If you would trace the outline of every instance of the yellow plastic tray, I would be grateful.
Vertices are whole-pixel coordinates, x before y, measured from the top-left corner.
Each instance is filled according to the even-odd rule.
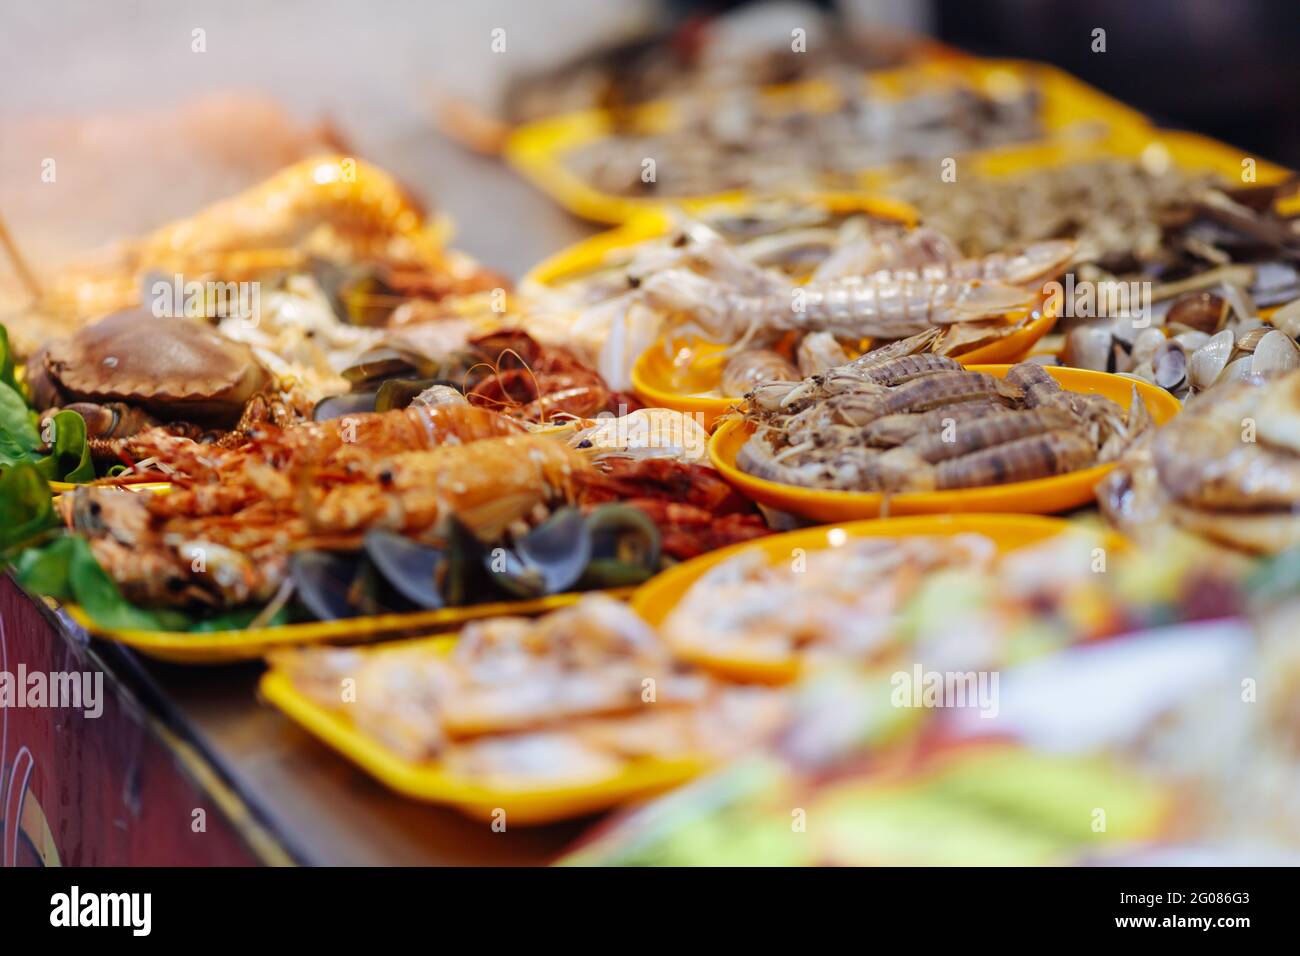
[[[898,515],[935,514],[961,512],[1051,514],[1081,506],[1095,499],[1095,486],[1115,465],[1109,463],[1050,478],[958,490],[900,494],[887,497],[879,493],[813,490],[761,479],[741,471],[735,464],[737,452],[753,432],[749,425],[738,419],[723,423],[709,440],[710,459],[725,479],[748,497],[770,507],[816,521],[837,522],[875,517],[885,513]],[[1135,385],[1157,425],[1163,424],[1180,411],[1182,403],[1161,388],[1121,376],[1077,369],[1052,367],[1047,370],[1068,391],[1100,394],[1127,408]],[[970,370],[1003,377],[1012,365],[969,366]]]
[[[915,82],[964,82],[994,93],[1015,84],[1036,82],[1042,93],[1042,122],[1048,138],[1082,139],[1112,135],[1124,136],[1149,126],[1145,116],[1050,65],[1025,61],[958,58],[863,75],[863,83],[870,83],[884,95],[899,92]],[[744,197],[745,191],[671,199],[616,196],[600,192],[571,170],[564,160],[567,152],[609,135],[612,125],[608,112],[591,110],[552,117],[518,128],[506,142],[505,155],[515,168],[560,204],[578,216],[602,222],[623,223],[648,208],[669,204],[691,209],[702,203]],[[815,81],[767,91],[767,98],[775,104],[796,101],[811,109],[829,109],[835,105],[834,89],[822,82]],[[662,101],[643,106],[634,113],[638,123],[646,129],[669,129],[679,120],[679,110],[673,103]],[[864,181],[879,170],[863,170]]]
[[[260,658],[271,649],[293,646],[332,643],[364,643],[415,631],[430,631],[451,628],[472,620],[507,615],[535,615],[573,604],[582,597],[583,593],[566,593],[527,601],[495,602],[418,612],[360,617],[337,621],[300,623],[248,630],[189,632],[103,628],[96,624],[78,605],[67,605],[66,609],[76,622],[97,637],[126,645],[147,656],[182,664],[219,664]],[[633,592],[633,588],[620,588],[602,592],[623,599]]]
[[[742,397],[716,397],[700,394],[718,389],[725,361],[723,345],[696,339],[684,344],[695,354],[685,368],[674,366],[671,354],[662,340],[642,353],[634,364],[631,377],[634,390],[646,404],[700,415],[705,428],[711,428],[717,420],[742,402]],[[965,365],[1004,363],[1014,364],[1028,357],[1036,345],[1055,326],[1057,315],[1047,299],[1036,309],[1025,327],[1001,339],[952,358]]]
[[[1141,159],[1155,171],[1170,166],[1189,172],[1216,173],[1231,182],[1248,185],[1241,179],[1244,159],[1255,159],[1254,171],[1257,184],[1271,184],[1283,181],[1293,175],[1290,170],[1254,156],[1251,152],[1191,132],[1162,130],[1154,128],[1130,128],[1120,135],[1099,140],[1055,141],[1011,146],[969,154],[967,162],[976,174],[987,176],[1013,176],[1102,158]],[[888,193],[890,180],[886,177],[877,184],[883,193]]]
[[[550,256],[529,270],[521,282],[522,287],[535,286],[554,287],[606,267],[636,245],[668,234],[675,225],[674,211],[665,205],[645,208],[617,227],[580,241]],[[793,202],[819,206],[837,215],[867,214],[882,219],[897,221],[904,226],[915,226],[918,221],[917,213],[911,206],[895,199],[861,193],[793,191],[774,195]],[[742,194],[692,204],[691,213],[704,214],[726,210],[739,213],[754,205],[754,199]]]
[[[532,790],[495,790],[448,772],[437,762],[416,762],[397,755],[357,729],[346,716],[320,706],[299,691],[286,674],[271,670],[262,677],[259,687],[262,696],[318,738],[396,792],[418,800],[453,806],[472,817],[489,820],[504,810],[506,825],[533,825],[586,815],[654,794],[682,783],[707,769],[708,762],[694,759],[670,761],[648,758],[631,762],[619,773],[604,780],[579,787],[560,787]],[[401,648],[409,649],[413,642],[403,642]],[[448,638],[434,638],[446,644]]]
[[[125,490],[140,491],[148,491],[160,493],[165,493],[171,490],[171,483],[166,481],[159,481],[155,482],[143,482],[124,484],[117,486]],[[50,481],[49,486],[53,494],[58,495],[72,491],[85,485],[61,481]]]
[[[944,514],[880,519],[809,528],[748,541],[701,556],[671,568],[639,587],[630,604],[648,623],[659,627],[698,579],[714,567],[741,554],[759,552],[774,564],[788,561],[795,548],[810,551],[837,547],[852,539],[870,537],[899,537],[976,533],[988,536],[1002,553],[1052,538],[1067,531],[1095,536],[1111,552],[1129,548],[1126,540],[1113,532],[1090,529],[1059,518],[1010,514]],[[798,678],[803,667],[797,656],[781,660],[715,655],[695,646],[673,646],[675,655],[731,679],[767,683],[786,683]]]

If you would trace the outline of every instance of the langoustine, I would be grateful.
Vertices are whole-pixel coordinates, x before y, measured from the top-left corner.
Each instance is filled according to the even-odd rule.
[[[483,428],[477,439],[459,432],[455,443],[416,451],[361,452],[345,441],[315,460],[306,455],[263,456],[256,448],[225,452],[220,461],[197,464],[210,469],[198,478],[185,478],[174,492],[160,496],[138,495],[113,488],[83,486],[61,500],[66,522],[89,538],[92,552],[131,600],[154,606],[233,606],[270,599],[286,580],[291,554],[314,547],[355,552],[368,531],[385,528],[419,541],[441,540],[450,518],[487,542],[541,520],[552,506],[572,499],[577,478],[591,466],[580,454],[549,437],[514,433],[492,436],[491,413],[467,409]],[[324,423],[317,435],[346,424]]]

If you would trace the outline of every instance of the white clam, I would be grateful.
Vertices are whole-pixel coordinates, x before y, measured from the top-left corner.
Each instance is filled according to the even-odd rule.
[[[1133,341],[1131,356],[1135,367],[1152,360],[1156,352],[1166,341],[1165,335],[1158,328],[1148,328],[1141,331]]]
[[[1293,339],[1300,338],[1300,299],[1297,299],[1278,308],[1269,321],[1280,330]]]
[[[1207,388],[1215,382],[1226,367],[1234,349],[1234,336],[1232,330],[1224,329],[1213,336],[1192,354],[1189,361],[1188,377],[1191,385],[1197,389]]]
[[[1161,387],[1172,391],[1183,385],[1187,378],[1188,366],[1188,356],[1177,343],[1170,340],[1158,349],[1152,361],[1155,383]]]
[[[1174,340],[1190,355],[1208,343],[1211,338],[1210,334],[1197,330],[1191,330],[1172,336]]]
[[[1232,360],[1228,363],[1215,381],[1215,385],[1221,382],[1241,382],[1250,380],[1252,376],[1252,366],[1253,356],[1248,354]]]
[[[1252,357],[1251,374],[1265,376],[1283,374],[1300,366],[1300,350],[1292,339],[1281,331],[1274,329],[1261,337],[1255,347]]]
[[[1112,337],[1108,328],[1097,325],[1086,325],[1073,328],[1066,337],[1064,361],[1069,366],[1097,371],[1107,371],[1111,355]]]

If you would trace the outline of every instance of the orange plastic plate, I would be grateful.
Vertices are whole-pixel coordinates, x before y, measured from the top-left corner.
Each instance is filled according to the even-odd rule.
[[[719,390],[725,360],[725,346],[692,338],[671,351],[662,339],[639,356],[632,369],[632,385],[639,397],[647,404],[700,415],[706,428],[711,428],[717,420],[742,402],[742,397],[719,397],[703,393]],[[998,340],[953,357],[964,365],[1004,363],[1014,364],[1027,358],[1039,341],[1051,331],[1058,319],[1055,310],[1045,301],[1030,315],[1030,321],[1022,328]]]
[[[875,517],[883,514],[904,515],[962,512],[1052,514],[1085,505],[1094,499],[1096,485],[1114,466],[1110,463],[1050,478],[958,490],[886,495],[879,493],[816,490],[783,484],[751,476],[736,467],[736,455],[752,433],[752,428],[739,419],[724,422],[710,438],[709,453],[713,464],[728,482],[754,500],[775,509],[820,522],[837,522]],[[1103,395],[1127,409],[1135,386],[1157,425],[1164,424],[1181,409],[1181,403],[1161,388],[1121,376],[1077,369],[1052,367],[1047,370],[1066,390]],[[970,370],[1003,377],[1012,366],[1008,365],[969,366]]]
[[[346,716],[323,707],[300,692],[286,674],[271,669],[260,679],[260,695],[322,741],[394,791],[418,800],[452,806],[473,817],[490,820],[504,811],[506,824],[538,824],[585,815],[645,797],[685,782],[708,767],[706,761],[643,759],[631,762],[613,776],[579,786],[503,790],[490,788],[472,779],[450,773],[436,761],[416,762],[396,754],[358,730]],[[430,642],[450,643],[448,638],[433,638]],[[409,649],[414,642],[401,642],[400,649]]]
[[[1042,120],[1048,140],[1076,140],[1129,135],[1148,126],[1145,116],[1052,66],[1028,61],[986,60],[971,57],[927,63],[863,75],[863,82],[885,97],[922,84],[966,83],[995,95],[1032,82],[1042,91]],[[524,176],[574,214],[600,222],[622,223],[649,209],[671,204],[691,209],[705,203],[743,199],[748,193],[739,191],[708,196],[658,198],[617,196],[599,191],[570,168],[565,156],[575,149],[609,135],[613,127],[610,115],[598,109],[547,118],[518,128],[506,143],[505,154],[509,162]],[[836,90],[822,81],[811,82],[766,90],[763,98],[774,106],[797,103],[808,109],[833,109],[838,101]],[[660,101],[638,108],[634,113],[644,129],[669,129],[679,120],[679,111],[671,101]],[[861,171],[864,185],[888,168]]]
[[[894,538],[978,533],[991,539],[1002,554],[1067,533],[1091,535],[1112,551],[1127,549],[1128,543],[1114,532],[1098,532],[1060,518],[1009,514],[951,514],[915,516],[862,521],[809,528],[748,541],[695,558],[672,568],[642,585],[631,599],[631,605],[649,624],[660,626],[693,585],[712,568],[739,555],[758,552],[773,564],[788,563],[798,548],[805,552],[840,547],[850,540],[868,537]],[[693,645],[673,646],[674,654],[731,679],[769,683],[786,683],[799,677],[803,665],[797,657],[775,660],[767,656],[750,658],[712,653]]]
[[[66,609],[76,622],[94,636],[129,646],[147,656],[182,664],[220,664],[261,658],[269,650],[285,647],[337,643],[344,644],[365,643],[416,631],[431,631],[455,627],[471,620],[507,615],[529,615],[540,614],[576,603],[584,594],[566,593],[527,601],[497,602],[399,614],[367,616],[329,622],[309,622],[254,629],[204,632],[184,632],[105,628],[98,625],[78,605],[67,605]],[[631,587],[602,592],[618,598],[626,597],[634,591]]]
[[[554,254],[532,268],[521,282],[521,287],[538,286],[553,288],[597,271],[627,257],[638,244],[667,235],[673,228],[677,218],[674,211],[665,206],[647,208],[617,227],[580,241]],[[858,193],[796,191],[763,198],[783,199],[795,204],[819,206],[836,215],[864,214],[910,226],[916,226],[917,216],[913,207],[894,199]],[[724,211],[741,214],[756,201],[747,196],[736,196],[695,204],[690,209],[690,213],[702,215]]]

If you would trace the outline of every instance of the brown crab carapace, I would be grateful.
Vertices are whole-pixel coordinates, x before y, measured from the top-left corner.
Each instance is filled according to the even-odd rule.
[[[274,394],[274,380],[247,345],[229,340],[198,320],[176,317],[158,317],[143,308],[115,313],[45,347],[28,362],[28,378],[34,403],[49,416],[63,408],[79,412],[85,420],[92,454],[99,460],[116,458],[123,440],[159,424],[176,433],[195,438],[223,433],[263,420],[277,422],[287,414]]]

